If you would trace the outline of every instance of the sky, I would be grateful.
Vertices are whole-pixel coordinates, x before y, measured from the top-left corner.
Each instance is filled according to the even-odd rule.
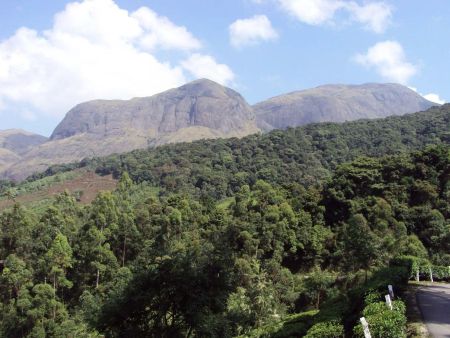
[[[434,102],[443,103],[450,99],[450,0],[149,0],[0,0],[0,129],[20,128],[48,136],[69,110],[78,103],[94,99],[124,99],[152,95],[199,78],[208,78],[239,91],[250,104],[281,94],[331,83],[358,84],[370,82],[394,82],[406,85]]]

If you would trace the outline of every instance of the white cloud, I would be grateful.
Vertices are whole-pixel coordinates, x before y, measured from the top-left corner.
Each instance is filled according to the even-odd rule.
[[[144,29],[147,31],[141,38],[140,42],[142,46],[151,49],[158,47],[166,49],[172,49],[193,50],[201,48],[201,44],[185,27],[177,26],[171,22],[168,18],[159,16],[152,10],[146,7],[142,7],[131,15],[136,18]]]
[[[195,53],[181,63],[182,67],[192,74],[196,78],[207,78],[211,80],[215,81],[223,85],[230,84],[234,78],[234,75],[232,71],[228,66],[224,64],[220,64],[212,57],[208,55],[204,55]]]
[[[417,66],[407,61],[403,47],[398,42],[387,40],[389,41],[380,42],[369,48],[365,54],[359,54],[355,56],[355,61],[369,68],[374,68],[381,76],[387,80],[404,84],[408,83],[409,79],[417,73]]]
[[[277,32],[274,29],[269,19],[264,15],[256,15],[247,19],[239,19],[234,22],[229,26],[230,42],[232,46],[237,47],[241,47],[256,44],[262,41],[273,40],[277,38],[278,36]]]
[[[320,25],[328,22],[332,20],[337,10],[342,9],[342,1],[330,0],[279,0],[279,3],[284,10],[295,17],[299,20],[305,23],[312,25]]]
[[[364,27],[376,33],[382,33],[385,31],[391,20],[392,14],[392,8],[387,4],[383,2],[377,2],[367,3],[363,5],[359,5],[354,2],[349,2],[345,7],[350,13],[353,19],[354,20],[364,25]]]
[[[440,98],[438,94],[432,93],[424,95],[425,94],[420,93],[416,87],[409,86],[407,87],[420,95],[429,101],[434,102],[432,103],[443,104],[447,102],[445,100]]]
[[[445,100],[440,98],[438,94],[432,93],[428,94],[422,96],[433,103],[444,104],[447,102]]]
[[[334,24],[335,17],[339,11],[347,14],[349,20],[360,23],[366,28],[375,32],[380,33],[384,32],[390,22],[392,15],[392,7],[386,3],[378,1],[374,2],[365,2],[360,5],[356,1],[338,0],[277,0],[282,9],[302,22],[312,25]]]
[[[200,48],[201,44],[186,28],[173,23],[167,18],[158,15],[149,8],[143,7],[131,13],[118,7],[113,0],[86,0],[78,2],[69,3],[63,11],[55,15],[53,26],[48,30],[40,32],[25,27],[18,29],[16,33],[8,39],[0,42],[0,109],[5,112],[15,111],[30,118],[30,110],[39,116],[49,116],[60,117],[75,104],[91,99],[102,98],[126,99],[136,96],[148,96],[185,83],[187,77],[183,67],[157,58],[152,52],[158,49],[164,49],[183,53],[183,59]],[[227,66],[210,61],[207,72],[221,74],[225,69],[232,74]],[[201,57],[208,59],[207,54]]]

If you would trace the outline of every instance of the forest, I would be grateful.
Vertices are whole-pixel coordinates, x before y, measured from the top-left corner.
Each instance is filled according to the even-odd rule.
[[[373,324],[372,337],[406,337],[405,305],[401,296],[408,280],[418,275],[424,278],[432,267],[438,279],[449,280],[450,259],[450,104],[426,112],[378,120],[369,120],[338,124],[318,124],[239,139],[211,140],[165,146],[50,168],[47,172],[29,178],[28,182],[63,171],[84,167],[102,174],[112,174],[120,180],[116,191],[100,193],[90,205],[80,205],[70,193],[61,194],[49,205],[42,209],[27,208],[18,204],[0,214],[0,337],[247,337],[363,337],[358,320],[363,313]],[[393,284],[399,297],[395,299],[393,312],[387,314],[383,296],[388,284]],[[14,200],[15,182],[0,182],[0,192]]]

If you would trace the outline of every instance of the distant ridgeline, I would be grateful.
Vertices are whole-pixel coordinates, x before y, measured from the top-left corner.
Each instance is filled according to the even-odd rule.
[[[0,337],[217,337],[272,337],[285,338],[364,337],[358,319],[365,315],[373,337],[393,338],[406,337],[405,305],[401,299],[404,288],[411,277],[426,278],[423,268],[437,269],[436,279],[449,281],[450,275],[444,267],[450,266],[450,104],[424,112],[401,117],[339,124],[319,124],[238,139],[207,141],[173,145],[84,161],[80,163],[49,169],[45,175],[81,167],[93,168],[100,173],[112,173],[120,179],[114,191],[101,192],[90,204],[80,205],[70,193],[62,193],[45,206],[26,208],[17,204],[0,214]],[[389,284],[395,287],[393,310],[387,309],[384,299]],[[36,187],[42,182],[36,174]]]
[[[349,161],[359,156],[380,156],[394,154],[421,149],[430,144],[450,144],[450,103],[439,107],[434,107],[424,112],[373,120],[361,120],[343,123],[321,123],[300,127],[273,131],[267,134],[253,135],[242,138],[207,140],[161,146],[155,149],[138,150],[123,154],[85,160],[81,162],[51,167],[43,173],[32,176],[30,180],[81,167],[88,167],[101,174],[112,174],[116,177],[120,177],[121,173],[127,171],[135,182],[146,181],[167,191],[179,191],[208,194],[215,198],[222,198],[228,196],[244,183],[252,186],[259,178],[279,185],[287,185],[294,182],[308,185],[314,185],[330,176],[330,172],[339,164]]]

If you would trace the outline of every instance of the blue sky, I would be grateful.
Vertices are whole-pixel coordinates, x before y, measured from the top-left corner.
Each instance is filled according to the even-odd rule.
[[[200,77],[207,77],[239,90],[250,104],[283,93],[331,83],[400,82],[435,100],[450,100],[448,80],[450,73],[450,2],[446,0],[412,1],[376,0],[122,0],[1,0],[0,5],[0,129],[21,128],[48,135],[71,107],[80,102],[96,98],[111,99],[125,99],[137,96],[148,96]]]

